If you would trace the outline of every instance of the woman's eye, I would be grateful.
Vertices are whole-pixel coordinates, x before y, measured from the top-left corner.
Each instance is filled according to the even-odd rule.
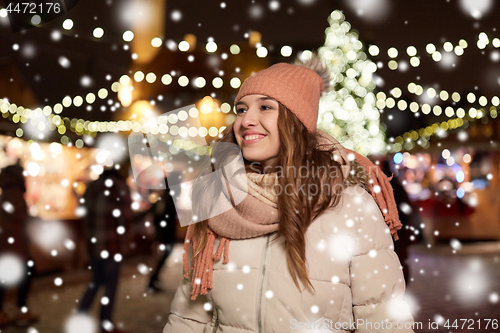
[[[236,114],[240,114],[245,112],[247,110],[243,108],[237,108],[236,110]]]
[[[267,105],[263,105],[261,106],[262,110],[270,110],[274,108],[272,107]]]

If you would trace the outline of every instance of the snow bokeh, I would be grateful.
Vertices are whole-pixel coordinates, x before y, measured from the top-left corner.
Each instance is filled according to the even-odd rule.
[[[31,240],[32,241],[39,246],[44,250],[49,251],[56,249],[62,248],[69,236],[69,232],[67,228],[61,221],[53,220],[45,221],[41,223],[30,223],[28,226],[28,234]]]
[[[466,14],[471,16],[476,19],[480,19],[484,16],[489,12],[493,5],[493,0],[460,0],[459,2],[461,10]]]
[[[68,318],[64,326],[64,333],[97,333],[97,324],[95,320],[91,316],[84,314],[78,313],[80,314],[73,315]]]
[[[389,0],[344,0],[344,3],[354,12],[361,18],[371,23],[379,23],[383,21],[390,15],[391,9],[391,4]]]
[[[0,257],[0,283],[5,284],[3,285],[10,286],[15,285],[19,283],[25,273],[25,265],[21,259],[17,256],[13,254],[2,254]]]
[[[96,161],[105,165],[110,166],[114,163],[118,163],[125,159],[128,150],[126,141],[120,135],[111,133],[107,133],[99,137],[96,144],[97,148],[100,150],[96,157]]]
[[[488,274],[485,274],[483,263],[480,259],[473,258],[463,267],[462,271],[457,274],[452,282],[453,289],[459,301],[465,304],[469,304],[478,302],[484,300],[489,289],[490,282],[488,278]]]

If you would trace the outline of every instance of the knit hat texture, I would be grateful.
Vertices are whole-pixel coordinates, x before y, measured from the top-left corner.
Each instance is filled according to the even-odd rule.
[[[258,72],[245,80],[235,100],[235,105],[242,98],[248,95],[255,94],[266,95],[278,101],[296,115],[309,131],[315,131],[317,127],[318,114],[319,110],[319,101],[321,94],[325,88],[329,87],[330,79],[329,73],[325,66],[323,66],[318,58],[313,58],[312,60],[297,64],[279,63]]]

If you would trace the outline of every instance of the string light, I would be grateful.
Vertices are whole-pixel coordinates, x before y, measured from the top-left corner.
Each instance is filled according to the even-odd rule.
[[[443,101],[448,101],[451,95],[452,101],[458,103],[461,99],[461,95],[457,92],[451,93],[445,90],[441,90],[438,94],[433,88],[427,89],[436,93],[431,96],[427,95],[431,98],[438,97]],[[412,82],[407,85],[407,91],[412,94],[419,96],[425,91],[422,86]],[[480,96],[477,100],[480,105],[484,107],[488,104],[488,98],[485,96]],[[490,103],[494,106],[500,105],[500,99],[497,95],[490,98]],[[477,96],[472,92],[471,92],[466,95],[469,103],[475,103],[470,101]],[[398,87],[394,87],[391,91],[398,90],[402,90]],[[382,106],[377,105],[378,109],[383,109],[386,105]],[[381,100],[385,100],[385,97],[377,99]],[[436,100],[436,104],[440,101]]]
[[[382,109],[386,108],[391,109],[397,106],[399,110],[404,111],[408,108],[415,114],[420,109],[425,115],[432,113],[436,116],[440,116],[443,112],[442,106],[436,105],[432,105],[425,103],[420,106],[417,102],[409,102],[404,99],[396,100],[390,97],[388,99],[382,91],[377,94],[377,100],[376,104],[377,108]],[[450,118],[456,115],[460,118],[464,118],[466,114],[465,110],[460,107],[456,109],[448,105],[444,110],[445,115]],[[476,118],[478,119],[485,115],[484,111],[479,112],[472,106],[468,109],[468,113],[471,118]],[[493,99],[491,109],[493,108],[496,113],[496,108],[500,102],[500,100],[497,96],[496,99]],[[487,100],[483,95],[480,99],[480,105],[484,108],[487,104]],[[400,88],[395,88],[392,91],[396,90]],[[471,99],[468,101],[472,104]],[[495,117],[491,117],[496,119],[496,114]]]
[[[93,36],[96,38],[102,38],[104,34],[104,30],[102,28],[98,27],[96,28],[95,28],[93,32]]]
[[[429,138],[435,135],[446,135],[447,131],[460,128],[468,123],[468,121],[461,118],[454,118],[447,121],[437,122],[431,125],[415,130],[408,131],[402,135],[390,140],[392,143],[388,144],[387,148],[388,152],[393,153],[399,152],[403,150],[409,151],[416,147],[416,143],[425,149],[429,147]]]
[[[134,33],[132,31],[128,30],[123,33],[122,37],[124,41],[128,42],[132,41],[134,37]]]
[[[65,134],[68,129],[79,136],[86,135],[95,136],[97,132],[137,132],[150,133],[154,126],[161,128],[169,122],[176,123],[173,119],[158,118],[157,123],[148,124],[146,120],[95,121],[74,118],[70,119],[66,117],[62,118],[58,115],[52,114],[48,114],[46,106],[44,110],[37,108],[34,110],[26,109],[13,103],[4,100],[0,100],[0,110],[4,118],[11,116],[14,123],[20,122],[26,123],[29,119],[32,125],[44,124],[45,119],[48,121],[48,128],[52,131],[57,130],[60,135]],[[198,109],[193,109],[188,112],[179,112],[179,119],[183,120],[187,119],[188,115],[192,117],[197,117],[199,113]],[[217,134],[214,134],[215,129],[208,130],[208,135],[216,137],[223,129],[222,127],[217,130]],[[20,131],[16,131],[17,136],[23,136],[22,128]],[[230,105],[224,105],[224,110],[230,109]],[[202,129],[200,133],[205,133]]]
[[[149,133],[149,128],[139,121],[134,120],[102,122],[77,119],[61,118],[60,114],[63,109],[63,105],[70,106],[81,106],[84,100],[80,95],[73,98],[66,96],[61,103],[57,103],[54,107],[48,106],[31,110],[4,100],[0,100],[0,110],[4,118],[11,116],[14,123],[25,123],[29,120],[34,126],[43,123],[43,118],[47,117],[49,130],[57,130],[59,134],[64,135],[68,129],[78,135],[94,135],[98,132],[127,132],[131,131]],[[413,112],[417,112],[419,108],[418,103],[414,102],[409,103],[403,99],[396,100],[391,97],[387,97],[382,91],[376,94],[376,107],[381,109],[398,107],[401,111],[408,108]],[[455,109],[448,105],[444,111],[447,117],[451,117],[455,115],[459,118],[449,119],[452,120],[462,119],[467,115],[472,118],[480,118],[486,115],[484,111],[471,108],[467,112],[462,108]],[[490,117],[497,118],[497,107],[500,103],[500,97],[494,96],[491,100]],[[411,82],[408,86],[408,92],[416,94],[423,91],[422,87]],[[88,93],[85,98],[86,103],[92,104],[97,99],[94,93]],[[400,88],[396,87],[391,90],[391,95],[397,99],[403,94]],[[424,128],[429,136],[436,134],[438,130],[434,125]],[[391,147],[391,151],[398,151],[404,148],[408,150],[412,149],[410,143],[403,147],[403,145]],[[108,92],[106,88],[101,88],[98,93],[98,97],[102,99],[107,98]],[[449,97],[449,93],[443,90],[439,94],[440,98],[446,101]],[[322,118],[328,122],[332,123],[333,117],[328,117],[332,113],[325,113]],[[486,106],[487,98],[482,95],[478,100],[482,106]],[[131,83],[130,77],[125,75],[120,78],[120,82]],[[460,128],[460,123],[455,122],[449,124],[448,129]],[[421,130],[407,132],[400,137],[406,138],[414,132],[420,134]],[[162,78],[163,84],[168,83],[170,75],[166,73]],[[460,101],[460,95],[456,92],[451,95],[454,101]],[[469,94],[467,98],[469,102],[476,101],[475,95]],[[426,91],[432,96],[436,96],[437,92],[432,88]],[[423,104],[422,108],[426,109],[429,114],[431,109],[430,104]],[[121,84],[115,81],[112,85],[112,92]],[[198,134],[209,135],[211,130],[205,129],[209,132],[203,134],[206,130],[201,130]],[[21,128],[15,134],[20,137],[24,134]],[[189,116],[197,116],[198,112],[191,111]],[[231,110],[229,104],[223,108]],[[439,115],[442,113],[434,111],[433,114]],[[422,139],[419,135],[415,141]],[[215,133],[213,129],[211,133]]]
[[[70,30],[72,29],[74,24],[72,20],[68,18],[69,19],[64,20],[62,26],[65,30]]]
[[[417,130],[411,130],[398,137],[389,139],[390,143],[387,148],[388,151],[394,153],[403,150],[411,150],[416,147],[415,143],[416,143],[425,149],[429,147],[429,138],[434,135],[445,136],[447,131],[457,129],[469,124],[470,121],[475,121],[474,117],[478,119],[486,116],[486,112],[483,109],[479,110],[472,108],[469,109],[468,119],[466,119],[465,109],[460,108],[456,110],[458,118],[450,119],[448,121],[438,122],[435,123],[426,127],[421,128]],[[490,117],[493,119],[497,118],[498,114],[498,109],[494,106],[490,106]]]
[[[281,55],[284,57],[288,57],[292,55],[292,48],[290,46],[286,46],[286,45],[281,48]]]
[[[448,41],[443,43],[443,51],[447,53],[454,52],[457,56],[461,56],[464,54],[464,50],[468,48],[468,42],[464,39],[460,39],[457,45],[453,46],[453,44]],[[489,45],[495,48],[500,48],[500,39],[495,37],[491,41],[487,34],[481,31],[476,42],[478,49],[483,50]],[[387,62],[388,69],[395,70],[400,68],[400,63],[394,58],[398,58],[399,53],[396,47],[389,47],[386,54],[392,59]],[[426,52],[436,62],[441,62],[444,58],[442,52],[440,52],[434,44],[428,43],[426,46]],[[412,67],[418,67],[420,64],[420,58],[416,56],[418,51],[415,46],[408,46],[406,50],[409,57],[410,57],[409,62]],[[380,55],[380,51],[379,47],[375,45],[371,45],[367,51],[374,57]]]
[[[156,37],[151,40],[151,45],[156,48],[160,47],[163,43],[162,39],[158,37]]]

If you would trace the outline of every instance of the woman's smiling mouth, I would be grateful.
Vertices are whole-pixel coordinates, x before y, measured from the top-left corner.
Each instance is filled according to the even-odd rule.
[[[253,133],[251,134],[245,134],[243,137],[243,143],[246,144],[251,144],[257,142],[266,137],[266,135],[262,134]]]

